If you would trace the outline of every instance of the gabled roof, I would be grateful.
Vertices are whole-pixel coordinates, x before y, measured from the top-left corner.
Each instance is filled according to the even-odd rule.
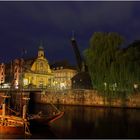
[[[23,65],[24,71],[31,71],[31,67],[36,59],[37,58],[26,58],[28,59],[24,59],[24,61]]]

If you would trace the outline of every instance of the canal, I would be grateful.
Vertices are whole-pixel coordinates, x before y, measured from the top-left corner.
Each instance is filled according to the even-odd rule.
[[[64,116],[60,119],[51,124],[51,128],[42,128],[42,130],[39,128],[42,132],[42,136],[41,133],[35,134],[37,135],[32,137],[34,138],[36,137],[40,138],[44,137],[45,138],[93,138],[140,138],[140,110],[138,109],[130,109],[110,108],[106,108],[79,106],[59,106],[61,105],[57,106],[60,110],[65,111],[65,112]],[[39,104],[36,106],[36,110],[41,110],[45,112],[46,111],[47,113],[47,105]],[[45,129],[49,131],[47,133]]]
[[[66,112],[65,113],[63,117],[56,121],[52,123],[49,127],[37,126],[33,129],[32,136],[26,138],[36,138],[43,139],[52,138],[56,139],[59,138],[61,139],[66,138],[64,139],[71,138],[82,138],[86,139],[95,138],[140,138],[140,110],[138,109],[130,109],[110,108],[91,107],[81,106],[70,106],[58,105],[60,106],[56,106],[61,110]],[[37,104],[34,108],[36,112],[41,111],[44,113],[48,113],[48,105],[41,104]],[[25,136],[20,136],[16,137],[16,135],[14,138],[25,138]],[[6,136],[1,136],[1,138],[7,138]],[[8,136],[8,138],[12,138],[14,137],[12,136]]]

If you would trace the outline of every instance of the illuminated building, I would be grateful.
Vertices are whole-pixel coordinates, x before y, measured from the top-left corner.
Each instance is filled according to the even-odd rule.
[[[37,58],[28,59],[18,58],[12,61],[8,64],[6,64],[6,81],[7,83],[11,83],[12,87],[19,88],[44,88],[63,89],[71,89],[72,85],[72,80],[71,80],[77,73],[77,72],[76,68],[71,66],[68,64],[63,65],[65,64],[54,65],[50,67],[50,66],[47,59],[46,60],[44,50],[42,46],[39,46]]]
[[[20,78],[21,75],[23,63],[24,60],[22,59],[15,59],[13,63],[13,79],[14,77],[13,81],[13,85],[16,87],[18,87],[20,83],[19,83],[21,79],[20,80],[21,76]]]
[[[39,88],[40,87],[45,87],[45,88],[52,85],[53,79],[54,77],[49,65],[48,61],[45,57],[44,50],[42,46],[40,46],[38,51],[38,55],[36,59],[35,59],[29,63],[29,61],[24,61],[24,63],[22,64],[24,64],[22,76],[23,81],[21,82],[23,82],[23,86],[32,85]]]
[[[52,85],[54,77],[49,65],[48,61],[45,57],[45,55],[44,50],[42,46],[39,46],[38,52],[38,56],[36,58],[32,59],[25,59],[21,58],[19,59],[15,59],[14,61],[7,65],[7,69],[8,67],[6,74],[7,72],[7,80],[10,81],[15,88],[23,87],[25,88],[27,87],[42,88],[50,87]],[[12,70],[9,70],[10,69]]]
[[[5,81],[5,66],[3,62],[1,65],[0,63],[0,84],[3,84]]]
[[[55,64],[52,66],[51,67],[53,70],[54,78],[54,82],[53,84],[56,89],[71,89],[72,85],[71,79],[77,74],[77,69],[76,71],[74,67],[63,64],[59,64],[61,63],[57,64],[55,66]]]

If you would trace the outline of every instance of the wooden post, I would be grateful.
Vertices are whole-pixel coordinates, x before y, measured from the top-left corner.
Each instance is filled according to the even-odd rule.
[[[2,108],[2,116],[4,117],[6,114],[6,107],[5,103],[3,103]]]
[[[25,100],[25,103],[23,107],[23,116],[22,114],[23,119],[26,119],[27,106],[27,103],[30,98],[26,97],[24,97],[23,100]]]
[[[23,108],[23,119],[26,119],[26,105],[24,105]]]

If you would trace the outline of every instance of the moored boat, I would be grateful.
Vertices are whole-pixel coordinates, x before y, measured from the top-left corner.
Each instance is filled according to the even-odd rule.
[[[13,116],[6,116],[4,117],[0,116],[0,133],[3,134],[24,134],[25,133],[24,122],[21,118]]]
[[[4,99],[4,103],[3,101],[2,107],[0,113],[0,134],[30,134],[30,130],[28,129],[28,125],[29,123],[27,119],[26,118],[26,105],[23,106],[23,116],[21,117],[14,115],[10,115],[12,114],[7,111],[8,108],[6,104],[5,103],[5,99],[10,98],[10,96],[2,96]]]
[[[39,113],[35,115],[30,115],[29,117],[29,121],[32,127],[32,125],[48,125],[56,120],[60,118],[64,115],[64,112],[61,112],[61,111],[57,113],[50,116],[46,115],[44,115],[41,113]]]

